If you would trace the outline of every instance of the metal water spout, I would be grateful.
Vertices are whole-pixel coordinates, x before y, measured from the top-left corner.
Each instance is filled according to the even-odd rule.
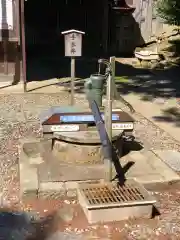
[[[101,108],[102,107],[102,103],[103,91],[104,84],[111,70],[110,64],[107,60],[103,59],[99,59],[98,61],[99,65],[98,73],[92,74],[91,74],[90,78],[86,79],[84,87],[85,87],[86,96],[89,101],[92,102],[93,100],[96,101],[97,105]],[[106,66],[106,70],[105,74],[101,74],[101,64],[107,65]]]
[[[86,95],[90,105],[94,100],[99,108],[103,107],[102,106],[103,87],[106,80],[107,84],[106,95],[107,95],[106,99],[105,114],[105,125],[108,136],[110,142],[111,144],[112,138],[112,68],[111,64],[108,60],[104,59],[100,59],[98,60],[99,68],[99,72],[95,74],[92,74],[89,79],[86,80],[84,87],[85,87]],[[112,179],[112,161],[110,160],[106,162],[108,162],[109,166],[108,167],[109,169],[108,174],[109,172],[108,180]],[[105,65],[106,66],[106,70],[104,76],[101,72],[101,65]]]

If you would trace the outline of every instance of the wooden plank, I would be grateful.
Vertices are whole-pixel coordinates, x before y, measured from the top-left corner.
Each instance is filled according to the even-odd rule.
[[[3,40],[4,55],[4,74],[7,75],[8,75],[8,40],[6,39]]]
[[[115,56],[111,57],[110,56],[110,61],[112,68],[112,92],[113,90],[112,94],[112,98],[116,100],[120,99],[119,98],[119,96],[115,82],[115,68],[116,60]]]
[[[146,17],[146,39],[144,40],[149,41],[151,39],[152,31],[152,25],[153,9],[153,4],[152,0],[148,0],[147,2]]]

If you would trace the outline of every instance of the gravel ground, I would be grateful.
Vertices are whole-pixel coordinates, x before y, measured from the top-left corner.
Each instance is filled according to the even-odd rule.
[[[1,140],[0,151],[0,179],[1,183],[0,188],[1,205],[7,207],[16,206],[19,202],[19,193],[18,168],[17,164],[18,156],[18,146],[20,138],[28,137],[41,137],[42,135],[41,128],[39,122],[38,116],[40,112],[46,109],[50,106],[67,105],[69,100],[68,97],[68,93],[50,94],[37,94],[27,93],[29,94],[0,95],[0,105],[1,109],[0,124],[0,136]],[[78,221],[74,220],[76,225],[71,230],[70,226],[66,226],[66,231],[79,233],[83,233],[83,236],[87,234],[86,239],[119,239],[149,239],[180,239],[180,210],[179,206],[180,198],[180,192],[174,188],[170,191],[153,193],[159,198],[158,209],[160,209],[161,215],[152,220],[142,221],[131,221],[124,223],[119,223],[93,227],[88,225],[83,218],[82,225],[84,226],[78,226]],[[142,143],[146,149],[173,149],[180,150],[180,145],[166,133],[158,128],[153,124],[139,114],[135,112],[134,117],[136,121],[135,132],[136,140]],[[39,206],[48,212],[51,204],[53,206],[53,199],[50,203],[44,202],[41,204],[36,202],[34,208],[38,211]],[[84,105],[85,103],[83,95],[76,98],[76,104]],[[120,107],[127,108],[118,103],[114,103]],[[65,231],[62,223],[61,231]],[[70,240],[74,238],[66,238]],[[79,208],[77,204],[77,209]]]
[[[0,106],[1,110],[0,123],[0,138],[1,142],[0,149],[0,172],[1,184],[0,189],[3,196],[4,201],[11,202],[19,202],[18,195],[18,169],[17,165],[18,155],[18,151],[19,139],[23,138],[38,137],[42,137],[42,133],[40,124],[38,116],[42,111],[47,109],[52,106],[67,105],[69,100],[67,94],[60,93],[62,94],[26,94],[4,95],[0,95]],[[79,99],[77,104],[83,104],[83,100]]]

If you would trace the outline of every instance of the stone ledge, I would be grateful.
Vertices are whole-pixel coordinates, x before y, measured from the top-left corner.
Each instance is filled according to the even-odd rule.
[[[99,134],[97,130],[93,131],[79,131],[77,135],[77,132],[54,132],[53,137],[54,135],[54,138],[71,143],[78,144],[88,144],[86,145],[93,144],[100,144],[101,146],[101,142]],[[112,130],[112,141],[116,141],[117,140],[123,136],[124,132],[123,130]]]
[[[78,181],[84,181],[93,180],[91,181],[102,179],[105,177],[105,168],[104,164],[95,164],[89,165],[91,164],[75,165],[71,164],[67,165],[60,164],[57,162],[53,162],[49,163],[45,163],[41,164],[38,168],[38,174],[40,183],[45,182],[64,182],[73,181],[71,182]]]
[[[38,179],[37,169],[29,166],[25,164],[26,165],[21,164],[20,167],[20,194],[21,198],[24,194],[33,194],[33,195],[37,193],[39,188],[39,184]]]
[[[58,192],[60,198],[66,195],[71,197],[75,197],[76,195],[77,184],[81,182],[90,182],[99,181],[105,177],[105,173],[107,169],[104,164],[80,165],[66,164],[63,165],[57,161],[57,159],[53,160],[51,155],[46,154],[49,160],[43,164],[34,157],[32,161],[32,157],[28,158],[28,157],[22,150],[22,143],[19,148],[19,161],[20,183],[20,191],[21,197],[24,195],[36,195],[47,192]],[[143,151],[135,152],[135,151],[130,153],[126,156],[121,159],[121,164],[126,170],[126,165],[132,162],[133,164],[128,170],[126,174],[127,179],[131,178],[135,179],[142,184],[168,183],[174,181],[179,182],[180,176],[171,169],[160,159],[151,151]],[[40,177],[39,172],[40,166],[41,165],[42,169],[42,174]],[[47,177],[49,170],[51,177]],[[26,138],[26,143],[28,141]]]
[[[90,183],[92,184],[101,182],[104,180],[98,180],[94,181],[88,180],[90,181],[76,181],[58,182],[50,182],[40,183],[38,191],[38,195],[56,195],[56,193],[60,197],[68,196],[69,197],[75,197],[77,196],[77,192],[78,184],[81,183]]]

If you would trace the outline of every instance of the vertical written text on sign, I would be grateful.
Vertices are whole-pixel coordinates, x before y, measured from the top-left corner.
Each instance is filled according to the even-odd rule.
[[[82,52],[81,54],[81,47],[82,35],[78,33],[70,33],[72,34],[67,34],[65,37],[65,56],[72,56],[76,57],[77,56],[81,56]]]

